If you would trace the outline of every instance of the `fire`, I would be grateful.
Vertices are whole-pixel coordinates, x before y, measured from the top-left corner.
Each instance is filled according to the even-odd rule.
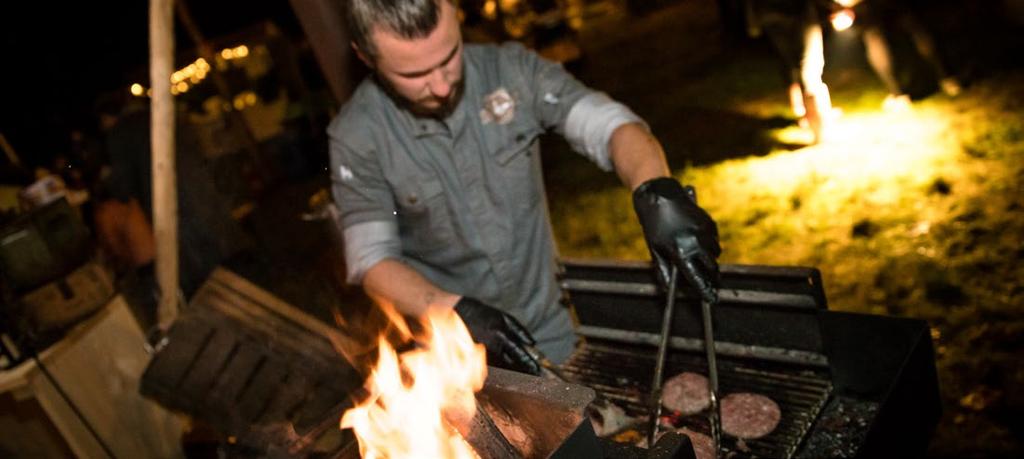
[[[485,350],[482,345],[475,344],[461,319],[453,311],[430,312],[425,319],[425,337],[414,350],[398,353],[383,336],[378,339],[379,357],[365,386],[370,394],[365,400],[343,414],[340,425],[342,429],[352,428],[358,440],[363,459],[387,458],[391,459],[432,457],[441,458],[478,458],[472,448],[446,419],[471,419],[476,411],[475,392],[482,388],[486,374]]]

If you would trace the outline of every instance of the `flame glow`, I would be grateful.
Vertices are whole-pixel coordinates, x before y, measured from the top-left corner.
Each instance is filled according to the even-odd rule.
[[[370,396],[343,414],[340,425],[342,429],[352,428],[358,440],[361,454],[364,459],[389,458],[478,458],[472,448],[446,419],[471,419],[477,410],[474,393],[482,388],[486,373],[485,351],[482,345],[475,344],[462,321],[453,311],[428,313],[425,321],[427,338],[416,349],[399,354],[384,337],[378,338],[379,358],[365,386]]]

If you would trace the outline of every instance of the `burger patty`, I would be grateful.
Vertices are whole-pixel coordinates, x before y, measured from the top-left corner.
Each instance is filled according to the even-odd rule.
[[[755,439],[767,435],[777,427],[781,418],[781,411],[777,403],[765,396],[752,393],[734,393],[723,398],[721,402],[721,425],[723,432],[741,439]]]
[[[664,383],[662,395],[662,403],[667,409],[679,412],[684,415],[692,415],[704,410],[710,405],[709,380],[703,375],[691,372],[684,372],[674,376]]]

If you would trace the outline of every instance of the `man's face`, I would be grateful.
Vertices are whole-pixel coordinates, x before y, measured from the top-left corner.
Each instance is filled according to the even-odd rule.
[[[419,115],[434,116],[444,116],[451,112],[458,103],[462,94],[462,40],[455,9],[448,0],[440,0],[441,9],[438,25],[426,38],[408,40],[380,28],[373,29],[371,37],[378,50],[375,61],[371,62],[361,55],[389,88],[390,92],[402,98],[411,111]]]

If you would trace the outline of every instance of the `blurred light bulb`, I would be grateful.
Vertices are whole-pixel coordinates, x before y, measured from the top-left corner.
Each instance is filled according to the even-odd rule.
[[[483,17],[489,20],[494,20],[497,15],[497,2],[494,0],[487,0],[483,6],[481,12]]]
[[[853,25],[855,16],[852,10],[849,9],[845,9],[831,15],[831,22],[835,30],[840,32],[848,29]]]

